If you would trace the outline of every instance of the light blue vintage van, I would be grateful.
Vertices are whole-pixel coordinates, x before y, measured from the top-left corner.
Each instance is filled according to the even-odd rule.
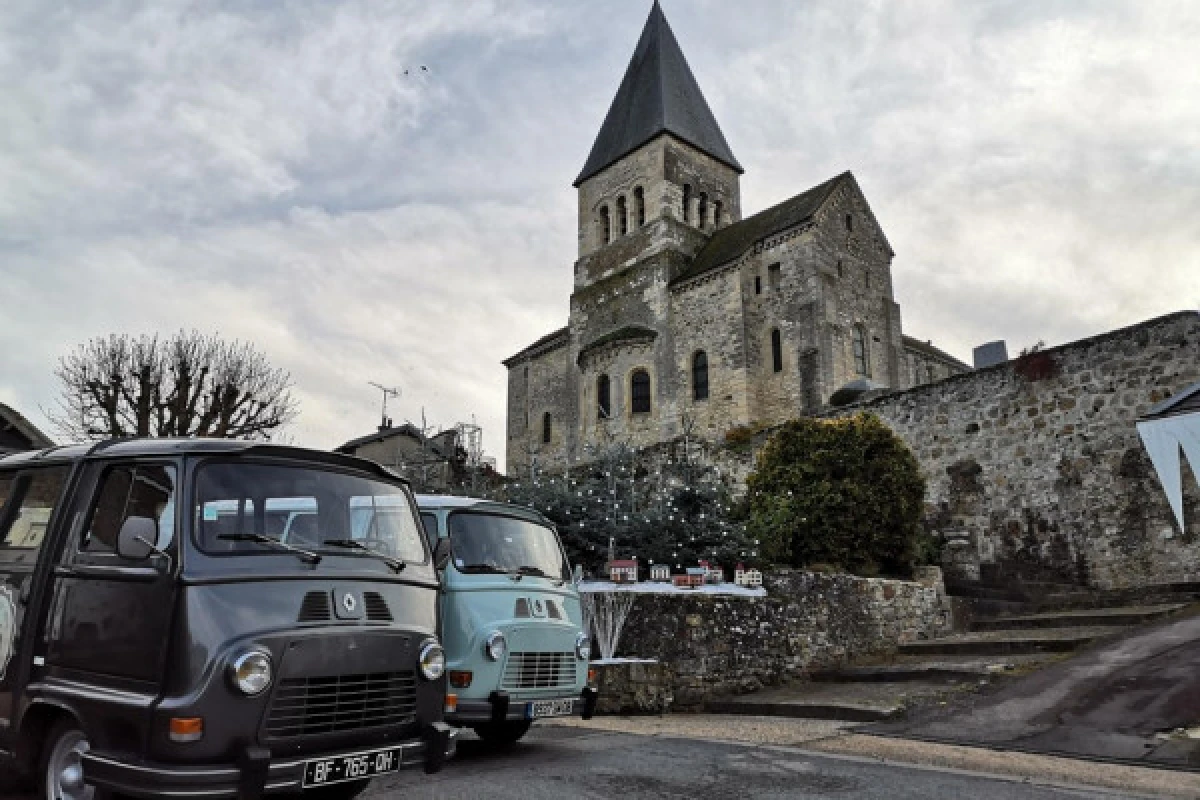
[[[517,506],[464,497],[417,495],[419,511],[442,574],[441,623],[449,680],[445,719],[451,725],[472,728],[484,741],[502,745],[515,743],[538,718],[577,715],[590,718],[595,709],[597,690],[588,685],[589,637],[583,633],[580,602],[560,540],[551,523],[535,511]]]

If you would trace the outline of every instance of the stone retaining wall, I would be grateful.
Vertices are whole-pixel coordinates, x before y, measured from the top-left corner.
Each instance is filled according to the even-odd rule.
[[[955,610],[940,585],[940,572],[934,570],[925,583],[782,570],[766,576],[767,597],[660,594],[639,594],[618,646],[618,655],[657,659],[659,664],[624,664],[601,668],[602,711],[657,712],[668,710],[700,710],[707,700],[724,695],[746,693],[866,657],[889,655],[902,642],[945,636],[955,628]]]

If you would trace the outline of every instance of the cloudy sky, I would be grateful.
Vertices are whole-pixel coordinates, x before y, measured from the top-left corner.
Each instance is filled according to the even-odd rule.
[[[505,373],[500,360],[565,322],[575,248],[574,178],[583,163],[649,10],[649,0],[461,0],[453,2],[294,0],[176,2],[6,0],[0,9],[0,396],[51,432],[45,413],[56,405],[55,360],[94,335],[197,328],[251,341],[293,375],[302,415],[289,433],[296,443],[329,448],[374,428],[380,400],[368,381],[399,385],[404,393],[392,416],[446,425],[476,417],[490,452],[502,458]],[[744,167],[743,208],[749,214],[851,168],[896,249],[895,282],[906,331],[968,360],[973,345],[1003,337],[1013,350],[1040,340],[1055,344],[1200,304],[1200,6],[1189,0],[956,2],[931,0],[663,0],[664,9],[731,146]]]

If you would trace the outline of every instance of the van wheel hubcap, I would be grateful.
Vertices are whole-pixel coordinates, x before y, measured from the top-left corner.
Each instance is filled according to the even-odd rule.
[[[87,741],[81,731],[71,731],[60,737],[55,744],[47,765],[47,779],[46,783],[50,800],[91,800],[94,793],[93,788],[85,784],[83,778],[82,756],[89,748]]]

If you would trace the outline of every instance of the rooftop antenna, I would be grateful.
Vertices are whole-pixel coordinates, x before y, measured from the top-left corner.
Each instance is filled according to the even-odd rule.
[[[387,387],[379,383],[371,381],[369,384],[382,392],[382,401],[380,430],[385,430],[391,427],[391,421],[388,417],[386,411],[388,397],[397,398],[401,395],[399,387]]]

